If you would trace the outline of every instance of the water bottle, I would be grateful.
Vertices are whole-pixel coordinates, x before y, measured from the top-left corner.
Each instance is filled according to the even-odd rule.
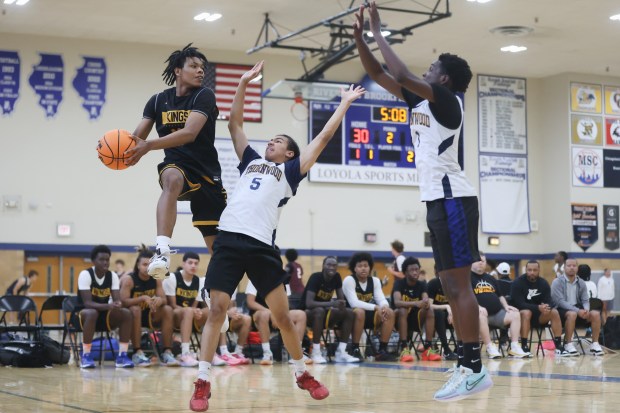
[[[283,343],[282,348],[282,362],[284,363],[288,363],[289,359],[289,355]]]

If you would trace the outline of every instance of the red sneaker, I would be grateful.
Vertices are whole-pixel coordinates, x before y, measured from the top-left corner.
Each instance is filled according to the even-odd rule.
[[[422,361],[441,361],[442,359],[440,355],[435,351],[431,348],[430,347],[428,348],[422,352],[420,356]]]
[[[208,400],[211,396],[210,387],[210,383],[202,379],[198,379],[195,383],[194,381],[195,388],[194,392],[190,401],[190,410],[197,412],[203,412],[208,410],[209,405]]]
[[[296,378],[296,381],[299,388],[304,390],[308,390],[310,394],[313,399],[320,400],[324,399],[329,396],[329,390],[323,385],[319,382],[306,370],[302,375]]]

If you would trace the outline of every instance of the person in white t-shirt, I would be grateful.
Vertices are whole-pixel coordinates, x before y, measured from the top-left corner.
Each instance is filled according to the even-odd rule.
[[[402,242],[398,240],[396,240],[391,243],[391,252],[395,259],[392,265],[387,267],[388,272],[396,279],[403,279],[404,275],[402,269],[402,265],[406,258],[403,253],[404,249],[404,246]]]
[[[605,323],[609,313],[614,310],[615,286],[614,279],[611,272],[610,268],[605,268],[603,276],[598,280],[598,298],[603,302],[602,321],[603,325]]]

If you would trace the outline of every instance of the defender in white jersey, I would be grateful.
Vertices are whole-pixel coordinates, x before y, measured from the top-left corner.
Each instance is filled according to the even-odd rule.
[[[456,93],[465,93],[473,75],[466,61],[458,56],[447,53],[440,55],[421,79],[412,74],[394,52],[381,34],[381,22],[375,2],[370,2],[370,29],[385,60],[389,73],[385,71],[370,49],[363,35],[364,19],[364,6],[360,7],[354,27],[354,36],[362,64],[371,78],[388,91],[408,104],[410,112],[410,123],[420,187],[421,200],[427,204],[427,219],[435,262],[443,288],[448,298],[452,310],[454,326],[458,337],[459,363],[448,381],[434,396],[435,400],[442,401],[458,400],[492,387],[491,377],[481,363],[478,333],[478,306],[470,284],[470,264],[479,260],[477,240],[478,232],[478,203],[475,191],[468,182],[458,162],[458,143],[463,121],[463,103]]]
[[[299,183],[306,175],[339,126],[350,104],[366,91],[361,87],[351,88],[342,91],[340,104],[323,129],[302,153],[292,138],[286,135],[278,135],[270,140],[263,159],[250,147],[243,129],[243,105],[247,84],[261,73],[263,62],[259,62],[249,71],[242,76],[232,104],[229,127],[235,150],[241,162],[239,166],[241,177],[219,221],[219,232],[214,243],[214,252],[207,271],[204,288],[210,290],[210,315],[203,331],[198,377],[189,408],[194,411],[207,411],[211,387],[210,380],[210,364],[204,360],[212,360],[217,346],[220,327],[224,322],[231,295],[246,272],[260,296],[264,297],[281,332],[285,346],[294,361],[296,382],[301,389],[308,390],[312,398],[320,400],[330,395],[328,389],[313,378],[306,369],[301,346],[289,314],[288,300],[283,283],[286,277],[281,258],[274,245],[275,234],[281,209],[296,192]]]

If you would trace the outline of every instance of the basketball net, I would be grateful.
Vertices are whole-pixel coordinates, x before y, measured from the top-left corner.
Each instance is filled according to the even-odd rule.
[[[308,119],[308,105],[304,102],[302,93],[297,91],[294,95],[294,101],[290,109],[291,115],[295,120],[300,121],[304,121]]]

